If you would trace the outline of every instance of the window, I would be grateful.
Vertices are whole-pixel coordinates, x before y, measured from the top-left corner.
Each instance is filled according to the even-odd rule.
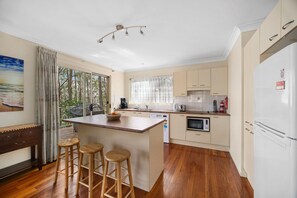
[[[63,67],[59,67],[59,71],[58,75],[59,81],[59,107],[60,123],[60,127],[71,125],[70,123],[63,122],[62,119],[77,117],[81,116],[90,115],[90,111],[89,108],[90,104],[93,104],[93,115],[98,114],[103,114],[109,112],[109,78],[110,77],[94,73],[83,72],[81,71]]]
[[[134,104],[141,104],[145,103],[149,104],[164,103],[172,103],[173,101],[173,87],[172,76],[158,76],[154,77],[150,77],[140,78],[130,79],[130,102]]]

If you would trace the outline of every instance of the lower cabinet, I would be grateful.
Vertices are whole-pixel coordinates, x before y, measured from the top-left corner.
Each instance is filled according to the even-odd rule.
[[[229,124],[230,116],[203,115],[193,114],[184,114],[170,113],[170,139],[177,140],[181,140],[190,142],[194,142],[215,145],[229,147],[230,143],[230,129]],[[190,131],[187,130],[187,116],[194,117],[210,117],[210,132]],[[124,116],[146,117],[150,117],[150,113],[146,112],[130,111],[116,111]]]
[[[146,112],[129,111],[115,111],[121,114],[123,116],[127,116],[142,117],[150,117],[150,113]]]
[[[170,114],[170,138],[180,140],[185,140],[186,138],[186,115],[184,114]]]
[[[210,142],[211,136],[209,132],[204,132],[190,131],[186,131],[186,140],[189,141],[197,142],[201,143],[205,143],[209,144]]]
[[[229,135],[230,131],[229,122],[229,117],[227,116],[211,116],[210,119],[210,130],[211,134],[210,143],[213,144],[223,146],[229,146],[230,144],[230,139]]]

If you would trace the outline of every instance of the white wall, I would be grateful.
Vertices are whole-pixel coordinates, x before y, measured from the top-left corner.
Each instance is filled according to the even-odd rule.
[[[0,54],[6,56],[22,59],[24,60],[24,111],[14,112],[0,112],[0,127],[20,124],[31,123],[35,123],[35,84],[36,50],[36,44],[22,40],[0,32]],[[2,168],[13,164],[19,162],[29,159],[30,153],[29,154],[30,149],[28,148],[0,155],[0,168]]]
[[[3,55],[18,58],[24,60],[24,111],[14,112],[0,112],[0,127],[29,123],[35,123],[35,76],[36,60],[37,44],[0,32],[0,54]],[[111,69],[91,63],[83,61],[79,59],[60,53],[58,53],[58,64],[70,66],[81,70],[99,73],[107,75],[111,77],[111,98],[116,98],[117,104],[112,104],[113,107],[119,104],[119,98],[124,96],[124,76],[123,72],[112,71]],[[0,155],[0,169],[26,160],[30,158],[30,148],[25,148],[27,149],[23,149],[11,152]]]

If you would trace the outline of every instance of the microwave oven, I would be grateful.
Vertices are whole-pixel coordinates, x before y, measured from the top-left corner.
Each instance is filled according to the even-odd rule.
[[[187,130],[197,131],[208,132],[210,131],[210,118],[204,117],[187,117]]]

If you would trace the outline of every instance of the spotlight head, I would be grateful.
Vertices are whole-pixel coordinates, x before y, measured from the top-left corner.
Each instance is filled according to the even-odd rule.
[[[140,27],[140,34],[143,35],[144,33]]]
[[[101,39],[97,41],[99,42],[97,43],[102,43],[103,41],[103,39]]]
[[[126,28],[126,30],[125,35],[128,36],[128,32]]]
[[[115,37],[114,32],[112,38],[114,41]]]

